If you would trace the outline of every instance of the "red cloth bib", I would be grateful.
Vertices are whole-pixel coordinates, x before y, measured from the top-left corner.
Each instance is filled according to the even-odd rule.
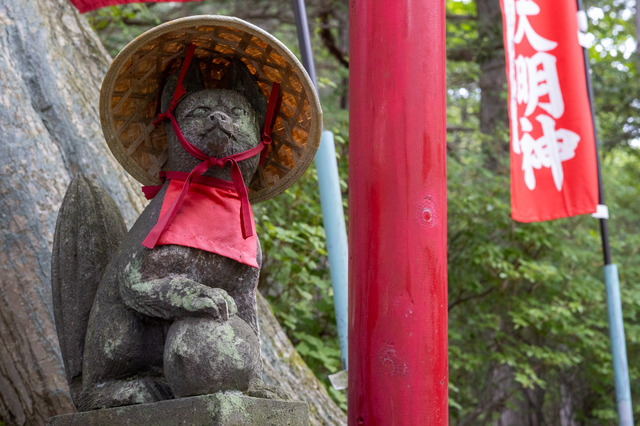
[[[241,202],[240,197],[232,187],[228,189],[216,187],[193,181],[181,205],[175,216],[160,236],[156,245],[165,245],[172,244],[196,248],[221,255],[230,258],[246,265],[258,268],[257,259],[257,239],[254,219],[251,209],[249,210],[251,229],[250,235],[245,239],[240,225],[241,209]],[[179,179],[171,178],[170,182],[163,201],[160,216],[166,214],[181,191],[185,181]]]

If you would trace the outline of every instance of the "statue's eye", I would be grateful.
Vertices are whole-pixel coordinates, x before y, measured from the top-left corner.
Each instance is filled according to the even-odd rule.
[[[198,118],[203,118],[209,116],[210,112],[210,109],[206,107],[197,107],[188,113],[187,117]]]
[[[233,109],[232,107],[232,112],[235,116],[239,117],[247,114],[247,113],[243,108],[239,107],[234,107]]]

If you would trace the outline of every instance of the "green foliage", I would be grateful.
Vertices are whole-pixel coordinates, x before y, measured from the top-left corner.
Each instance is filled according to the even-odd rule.
[[[487,424],[498,420],[509,410],[524,424],[560,424],[560,409],[569,410],[576,422],[587,424],[612,424],[617,419],[598,222],[587,216],[530,224],[516,223],[509,218],[509,176],[499,171],[508,170],[507,158],[495,171],[486,169],[481,147],[488,137],[477,131],[480,94],[477,87],[478,64],[457,61],[448,63],[448,204],[450,416],[452,424]],[[640,403],[637,366],[639,362],[638,311],[640,298],[638,257],[639,243],[637,210],[639,161],[636,149],[629,149],[637,135],[638,82],[637,57],[629,47],[634,35],[633,17],[628,3],[620,0],[602,1],[589,1],[593,44],[591,54],[599,134],[605,146],[606,158],[603,164],[607,202],[613,215],[609,223],[614,262],[619,265],[631,381],[636,414]],[[464,29],[452,20],[447,25],[448,48],[463,49],[465,37],[473,45],[478,34],[471,28]],[[448,13],[474,14],[468,1],[448,1]],[[493,133],[493,145],[508,144],[508,134]]]
[[[606,154],[611,149],[618,146],[626,147],[634,139],[640,137],[640,95],[638,83],[638,54],[635,50],[635,26],[633,9],[636,1],[626,0],[616,0],[594,1],[585,1],[590,20],[589,39],[592,45],[589,51],[595,97],[596,110],[598,117],[598,131]]]
[[[570,403],[565,393],[570,389],[578,417],[585,420],[605,422],[615,414],[612,374],[598,222],[587,216],[530,224],[515,223],[509,218],[509,178],[496,175],[483,168],[480,155],[465,157],[463,163],[450,159],[448,165],[449,214],[449,330],[452,422],[468,419],[480,406],[482,414],[474,416],[479,423],[487,422],[505,407],[493,404],[496,396],[541,394],[545,401],[541,405],[552,423],[561,403]],[[638,382],[638,316],[640,298],[636,286],[640,272],[631,255],[638,252],[637,217],[633,200],[637,200],[640,188],[637,179],[638,162],[635,156],[615,151],[605,164],[610,207],[615,216],[611,221],[613,255],[620,266],[628,352],[633,384]],[[640,387],[636,385],[631,393],[637,395]]]
[[[148,8],[146,4],[133,3],[126,5],[105,7],[86,14],[92,28],[99,34],[104,45],[112,56],[115,56],[128,41],[132,40],[146,30],[161,23],[160,18]],[[131,22],[144,23],[141,25],[131,25]]]

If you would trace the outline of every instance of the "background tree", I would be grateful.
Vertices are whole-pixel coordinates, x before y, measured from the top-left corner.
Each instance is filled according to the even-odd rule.
[[[114,195],[129,224],[142,204],[129,179],[119,179],[120,172],[116,163],[99,143],[101,138],[97,112],[97,92],[108,58],[95,36],[78,19],[64,2],[10,1],[0,3],[0,171],[0,185],[2,193],[0,200],[0,262],[2,269],[0,285],[0,415],[11,424],[42,423],[49,415],[72,410],[66,387],[52,316],[50,286],[50,254],[57,210],[72,173],[83,171],[95,178]]]

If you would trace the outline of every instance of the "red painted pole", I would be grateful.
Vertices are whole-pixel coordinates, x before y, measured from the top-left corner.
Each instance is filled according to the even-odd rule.
[[[440,0],[350,0],[350,114],[349,233],[350,253],[349,276],[349,425],[445,425],[448,421],[446,210],[446,145],[445,76],[445,2]]]

